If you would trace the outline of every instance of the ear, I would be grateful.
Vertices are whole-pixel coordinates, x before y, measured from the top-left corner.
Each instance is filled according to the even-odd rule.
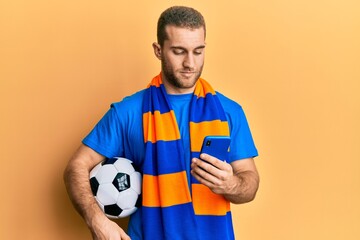
[[[161,60],[161,46],[157,43],[155,42],[152,44],[155,56],[160,60]]]

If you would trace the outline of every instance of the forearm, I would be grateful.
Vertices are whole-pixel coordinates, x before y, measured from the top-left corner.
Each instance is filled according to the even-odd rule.
[[[99,208],[94,197],[92,197],[92,192],[89,183],[88,173],[84,172],[81,168],[81,166],[76,166],[76,168],[72,167],[70,163],[64,173],[64,180],[67,191],[71,201],[77,211],[84,219],[88,225],[91,225],[91,220],[94,216],[98,215],[101,210]]]
[[[64,180],[65,184],[69,197],[78,213],[82,216],[89,227],[91,226],[93,221],[95,217],[100,218],[105,216],[102,212],[92,194],[89,179],[89,173],[92,168],[96,163],[98,159],[94,160],[88,159],[91,158],[84,154],[85,150],[81,147],[80,148],[69,162],[64,172]],[[98,158],[101,159],[100,155]]]
[[[233,183],[229,189],[228,189],[227,193],[222,195],[226,198],[226,199],[235,204],[237,204],[246,203],[251,201],[255,198],[257,190],[258,190],[259,182],[259,177],[257,173],[258,172],[248,171],[244,171],[246,172],[234,173],[233,179]]]

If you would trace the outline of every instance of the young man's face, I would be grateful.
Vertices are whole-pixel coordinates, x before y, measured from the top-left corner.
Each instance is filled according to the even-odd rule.
[[[169,25],[166,26],[167,38],[164,42],[162,48],[156,43],[153,44],[156,56],[161,60],[162,66],[162,74],[163,82],[169,94],[176,94],[189,93],[193,92],[196,83],[202,72],[204,62],[205,46],[205,39],[204,28],[192,29],[182,28]]]

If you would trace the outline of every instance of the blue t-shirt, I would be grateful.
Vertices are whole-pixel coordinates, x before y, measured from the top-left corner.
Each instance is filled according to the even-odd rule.
[[[142,125],[142,106],[144,90],[125,98],[119,102],[112,104],[109,110],[84,140],[83,143],[105,157],[124,157],[132,160],[140,172],[142,172],[142,165],[145,154],[145,146]],[[258,154],[243,110],[240,105],[221,94],[217,92],[217,95],[225,111],[229,126],[231,139],[230,148],[229,162],[257,156]],[[168,99],[175,113],[182,140],[184,147],[184,158],[188,178],[190,178],[190,167],[191,163],[190,154],[189,117],[189,111],[190,103],[193,93],[180,95],[168,95]],[[141,232],[141,211],[140,209],[131,215],[128,228],[128,233],[132,239],[142,239]],[[190,179],[187,180],[190,184]]]

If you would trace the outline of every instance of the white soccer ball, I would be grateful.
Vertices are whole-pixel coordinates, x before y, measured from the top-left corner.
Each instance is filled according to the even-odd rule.
[[[108,158],[94,167],[90,173],[90,181],[91,189],[100,207],[109,218],[121,218],[126,217],[134,213],[141,204],[141,186],[142,178],[140,173],[136,171],[131,161],[125,158],[117,158]]]

